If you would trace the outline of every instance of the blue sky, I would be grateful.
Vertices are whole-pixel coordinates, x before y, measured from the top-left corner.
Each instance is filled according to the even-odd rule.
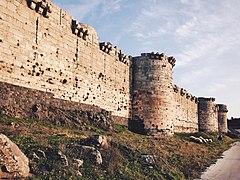
[[[240,0],[67,0],[51,0],[56,4],[74,16],[74,18],[83,23],[91,25],[97,30],[100,41],[108,41],[121,48],[124,53],[134,56],[140,55],[143,52],[163,52],[169,56],[174,56],[177,60],[173,75],[175,84],[186,89],[195,96],[215,97],[217,102],[227,104],[229,109],[228,117],[240,117],[240,52]]]

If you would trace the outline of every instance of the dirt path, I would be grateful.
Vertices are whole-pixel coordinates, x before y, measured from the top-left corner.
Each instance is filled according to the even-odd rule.
[[[201,177],[202,180],[240,180],[240,142],[235,142],[232,147],[228,150],[223,153],[223,158],[218,160],[217,162],[209,167],[206,172],[203,173]]]

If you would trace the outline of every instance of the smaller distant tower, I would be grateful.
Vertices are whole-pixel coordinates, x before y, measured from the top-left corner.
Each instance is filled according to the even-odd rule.
[[[215,99],[216,98],[209,98],[199,97],[198,100],[198,115],[199,127],[199,131],[204,132],[217,132],[218,130],[218,106],[214,103]]]
[[[227,115],[228,109],[227,111],[227,106],[223,104],[219,104],[217,105],[218,107],[218,129],[220,133],[227,133],[228,126],[227,125]]]

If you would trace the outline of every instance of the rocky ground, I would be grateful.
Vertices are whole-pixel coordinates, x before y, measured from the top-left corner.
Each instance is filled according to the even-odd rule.
[[[193,179],[199,177],[202,172],[219,157],[224,150],[228,149],[231,143],[237,140],[237,136],[224,136],[223,143],[218,145],[216,134],[206,134],[202,133],[188,134],[177,134],[172,137],[163,137],[144,136],[130,132],[126,127],[119,125],[112,125],[99,127],[93,120],[91,121],[84,119],[84,128],[75,127],[71,126],[71,128],[48,121],[40,120],[36,118],[26,119],[19,119],[0,114],[0,133],[5,135],[20,148],[21,151],[25,154],[29,161],[30,174],[28,179]],[[10,169],[6,167],[1,159],[5,159],[0,146],[0,164],[1,168],[0,173],[9,173]],[[194,140],[193,136],[201,139],[203,140]],[[99,117],[101,120],[101,113]]]

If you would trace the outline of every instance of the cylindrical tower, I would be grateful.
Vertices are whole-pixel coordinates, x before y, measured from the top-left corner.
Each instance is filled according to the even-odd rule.
[[[218,108],[214,102],[215,100],[215,98],[207,98],[201,97],[199,98],[198,99],[198,115],[199,127],[199,131],[206,132],[217,132],[218,130]]]
[[[227,133],[228,128],[227,123],[227,115],[228,109],[227,111],[227,106],[223,104],[219,104],[217,105],[218,107],[218,129],[220,133]]]
[[[153,135],[156,134],[173,134],[173,115],[174,117],[173,108],[173,92],[172,69],[175,64],[176,59],[172,57],[168,57],[163,54],[155,53],[142,53],[140,57],[134,57],[132,63],[132,116],[129,122],[129,129],[137,133]]]

